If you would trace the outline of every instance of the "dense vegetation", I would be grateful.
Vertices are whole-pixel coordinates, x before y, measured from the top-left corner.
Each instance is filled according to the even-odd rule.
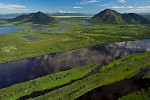
[[[105,66],[100,69],[99,73],[93,75],[89,77],[82,80],[79,80],[69,85],[51,92],[46,94],[42,96],[37,97],[31,100],[67,100],[72,100],[77,98],[91,90],[98,87],[111,84],[122,80],[129,79],[133,77],[137,74],[138,74],[140,68],[143,69],[148,66],[150,66],[150,52],[147,52],[139,54],[129,56],[115,61],[113,63],[109,63],[111,64]]]
[[[146,75],[147,76],[142,77],[145,78],[150,78],[150,71],[148,71]]]
[[[39,56],[47,54],[61,52],[71,50],[78,49],[91,46],[116,42],[129,41],[145,39],[150,39],[150,25],[146,24],[140,25],[142,24],[133,24],[131,25],[127,24],[121,25],[113,24],[115,25],[107,24],[91,23],[87,25],[80,24],[82,21],[89,22],[91,21],[80,17],[72,18],[74,17],[58,17],[50,23],[46,23],[47,25],[42,25],[43,29],[38,29],[31,26],[42,26],[38,24],[33,24],[41,18],[41,12],[38,12],[39,17],[33,18],[33,20],[24,21],[24,17],[25,19],[29,16],[21,16],[17,18],[23,20],[23,21],[19,21],[10,23],[9,24],[15,25],[13,27],[23,28],[25,30],[18,31],[11,34],[1,34],[0,39],[0,63],[4,63],[33,57]],[[108,85],[124,80],[129,79],[133,77],[138,74],[140,68],[143,69],[148,66],[150,66],[150,52],[145,52],[145,53],[133,55],[123,58],[101,68],[99,73],[93,75],[86,78],[80,79],[93,70],[97,65],[91,65],[83,67],[78,67],[70,70],[48,75],[37,79],[22,83],[11,86],[6,88],[0,89],[0,99],[3,100],[10,100],[10,99],[14,100],[24,96],[29,95],[37,91],[43,91],[67,84],[70,84],[43,95],[32,99],[39,100],[44,100],[46,99],[55,100],[59,99],[64,100],[68,100],[75,99],[96,88]],[[109,21],[115,18],[112,23],[116,23],[116,22],[120,24],[125,22],[125,20],[122,20],[122,16],[118,13],[113,11]],[[142,90],[126,96],[120,99],[133,98],[139,94],[144,94],[145,96],[149,95],[149,89],[145,90]],[[128,20],[132,23],[144,23],[145,19],[135,22],[135,20],[141,17],[135,14],[125,15],[126,16],[130,16]],[[39,37],[35,40],[29,40],[25,38],[27,36],[34,36]],[[0,22],[5,24],[1,24],[0,27],[5,27],[8,23],[4,23],[5,20],[0,20]],[[52,32],[49,30],[63,30],[66,32]],[[150,77],[149,71],[142,79]],[[45,24],[45,17],[42,17],[41,23]],[[105,16],[109,15],[110,11],[107,11],[107,14]]]
[[[47,25],[48,28],[41,30],[35,29],[30,27],[34,24],[30,23],[18,22],[10,23],[12,24],[18,26],[16,27],[24,28],[24,30],[15,32],[16,33],[10,34],[2,34],[0,37],[0,63],[2,63],[19,60],[32,57],[39,56],[52,53],[61,52],[69,50],[77,49],[91,46],[109,43],[114,42],[128,41],[144,39],[149,39],[150,37],[149,31],[150,26],[148,25],[109,25],[101,24],[101,25],[93,23],[90,25],[81,25],[80,22],[83,21],[83,18],[55,18],[54,22]],[[37,36],[38,38],[39,39],[33,41],[25,39],[24,36]],[[63,33],[58,33],[48,32],[48,30],[60,30],[63,29],[66,31]],[[66,27],[58,25],[61,23],[66,24]],[[5,26],[4,23],[1,27]]]
[[[149,100],[150,98],[150,87],[147,89],[142,89],[141,91],[135,92],[132,93],[126,96],[124,96],[118,100]]]
[[[94,65],[89,65],[87,66],[74,68],[66,71],[63,71],[58,73],[52,74],[39,78],[26,82],[11,86],[7,88],[1,89],[0,90],[0,100],[15,100],[23,96],[28,95],[36,91],[42,91],[48,89],[54,88],[55,87],[60,86],[67,83],[71,82],[71,81],[79,79],[86,75],[90,72],[97,66],[99,65],[94,64],[96,65],[92,64]]]

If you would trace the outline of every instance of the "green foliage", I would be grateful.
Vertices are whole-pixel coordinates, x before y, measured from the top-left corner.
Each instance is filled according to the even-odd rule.
[[[60,86],[67,83],[71,82],[72,80],[76,80],[80,78],[81,78],[86,75],[90,72],[96,67],[99,65],[95,64],[92,64],[94,65],[89,65],[87,66],[74,68],[69,70],[60,72],[55,74],[52,74],[39,78],[26,82],[25,82],[18,84],[2,89],[0,89],[0,100],[15,100],[23,96],[28,95],[36,91],[42,91],[46,89],[50,89],[55,87]]]
[[[124,96],[118,100],[150,100],[150,87],[147,89],[142,89],[141,91],[135,92],[132,93],[126,96]]]
[[[25,30],[16,32],[12,34],[4,34],[0,36],[0,63],[2,63],[19,60],[34,57],[52,53],[62,52],[65,51],[77,49],[91,46],[116,42],[128,41],[144,39],[150,39],[150,25],[109,25],[92,23],[92,25],[86,26],[78,24],[82,21],[82,18],[75,18],[70,17],[66,18],[55,18],[55,21],[53,23],[49,23],[47,29],[39,30],[34,29],[30,27],[32,23],[17,22],[11,23]],[[122,80],[131,78],[137,74],[139,68],[143,68],[150,65],[150,52],[145,52],[147,53],[139,54],[123,58],[103,67],[98,73],[91,76],[82,80],[77,81],[67,86],[54,91],[34,99],[37,100],[43,100],[47,99],[54,100],[60,99],[69,100],[77,98],[82,95],[91,90],[98,87],[111,84]],[[62,72],[45,76],[31,81],[19,84],[6,88],[0,90],[0,98],[3,100],[11,100],[27,95],[36,91],[41,91],[45,89],[49,89],[58,86],[68,83],[72,80],[78,79],[84,76],[92,70],[96,65],[81,68],[77,68]],[[60,29],[65,29],[67,32],[59,34],[55,33],[49,33],[48,30],[57,30]],[[25,39],[24,36],[36,36],[40,38],[38,40],[30,41]],[[67,25],[67,27],[59,26],[57,23],[61,21]],[[149,72],[145,78],[149,77]],[[4,27],[4,25],[0,25],[0,27]],[[113,16],[110,17],[113,18]]]
[[[56,22],[52,23],[49,24],[47,29],[39,30],[31,28],[32,23],[16,22],[10,24],[15,24],[17,27],[24,28],[24,30],[16,32],[12,34],[6,34],[0,35],[0,63],[2,63],[14,61],[33,57],[54,53],[83,48],[96,45],[104,44],[116,42],[129,41],[135,40],[146,39],[150,38],[149,29],[150,25],[145,25],[145,28],[139,28],[143,26],[144,25],[107,25],[103,24],[101,25],[93,23],[92,25],[88,25],[84,26],[79,24],[82,20],[82,18],[55,18]],[[66,32],[57,34],[58,33],[49,33],[48,30],[60,30],[58,29],[62,29],[66,30]],[[29,41],[24,38],[26,36],[36,36],[40,38],[38,39],[33,41]],[[10,50],[10,53],[6,52],[5,53],[6,48],[4,47],[8,47],[11,46],[18,48],[15,50]],[[59,26],[58,22],[66,23],[67,27]]]
[[[150,79],[150,71],[148,71],[146,75],[147,76],[145,76],[142,78],[146,78]]]
[[[139,54],[129,56],[115,61],[112,63],[101,68],[99,72],[99,73],[93,75],[89,77],[82,80],[77,81],[69,85],[59,89],[46,94],[42,96],[37,97],[31,100],[67,100],[73,100],[88,92],[89,91],[98,87],[111,84],[125,79],[129,79],[135,76],[138,72],[139,68],[144,68],[150,65],[150,52],[147,52]]]
[[[2,49],[2,51],[9,53],[16,50],[17,48],[14,46],[8,46],[0,48]]]

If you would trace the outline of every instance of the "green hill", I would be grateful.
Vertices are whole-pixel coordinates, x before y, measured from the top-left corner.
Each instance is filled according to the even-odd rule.
[[[122,14],[122,16],[126,23],[133,24],[148,24],[149,22],[147,19],[140,15],[132,13],[128,13],[130,14]]]
[[[94,22],[103,23],[110,24],[114,24],[118,23],[119,24],[124,23],[124,20],[122,19],[122,15],[119,13],[115,11],[110,9],[107,9],[103,11],[93,17],[92,18],[93,23]]]
[[[140,15],[142,16],[150,21],[150,14],[146,14],[144,15]]]
[[[108,24],[147,24],[150,22],[142,16],[141,16],[137,14],[132,13],[126,14],[121,14],[115,11],[110,9],[107,9],[99,13],[93,17],[92,17],[91,21],[94,22]]]
[[[45,14],[41,12],[36,12],[38,13],[32,13],[28,15],[22,15],[15,18],[8,20],[14,22],[15,21],[19,21],[32,22],[36,24],[47,24],[51,22],[52,20],[52,18]]]

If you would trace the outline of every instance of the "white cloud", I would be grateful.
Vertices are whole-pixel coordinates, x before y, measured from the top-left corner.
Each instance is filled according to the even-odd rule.
[[[102,4],[97,6],[102,6],[102,7],[106,6],[110,6],[107,4]]]
[[[124,8],[131,9],[150,9],[150,6],[114,6],[111,8],[122,9],[126,9]]]
[[[119,9],[123,9],[129,12],[149,12],[150,10],[150,6],[113,6],[110,8]]]
[[[118,2],[125,3],[127,1],[125,0],[117,0]]]
[[[27,10],[26,6],[21,5],[17,4],[8,4],[0,3],[0,9],[4,9],[17,10],[15,9]]]
[[[123,6],[112,6],[112,8],[120,9],[121,8],[126,8]]]
[[[66,11],[60,10],[57,12],[62,13],[77,13],[74,11]]]
[[[77,6],[79,7],[72,7],[75,9],[80,9],[85,7],[81,7]]]
[[[78,4],[85,4],[96,3],[100,1],[96,0],[83,0]]]

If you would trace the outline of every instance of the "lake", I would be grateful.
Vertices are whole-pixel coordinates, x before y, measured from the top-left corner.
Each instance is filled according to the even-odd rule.
[[[36,36],[25,36],[24,38],[28,40],[37,40],[39,38]]]
[[[6,34],[13,33],[17,31],[22,30],[22,28],[12,27],[3,27],[1,28],[0,29],[0,34]]]
[[[48,26],[46,25],[32,25],[31,28],[38,29],[38,30],[42,30],[48,28]]]
[[[91,25],[91,23],[90,22],[82,21],[79,23],[82,25]]]
[[[101,65],[98,67],[101,67],[115,60],[123,57],[129,55],[146,51],[150,51],[150,39],[146,40],[145,40],[126,42],[121,42],[103,45],[89,47],[76,50],[68,51],[60,53],[46,55],[38,57],[32,58],[27,59],[13,62],[2,64],[0,64],[0,88],[8,87],[9,86],[18,83],[23,82],[50,74],[66,70],[79,66],[82,66],[91,64],[95,64],[99,63]],[[95,70],[95,72],[97,71],[99,70]]]

